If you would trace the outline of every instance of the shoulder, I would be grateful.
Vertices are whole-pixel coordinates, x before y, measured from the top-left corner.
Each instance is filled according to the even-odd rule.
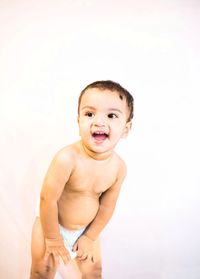
[[[118,171],[118,176],[123,177],[125,177],[127,172],[127,169],[125,161],[116,153],[115,154],[115,160],[117,165]]]
[[[57,152],[54,156],[53,160],[56,164],[63,165],[63,166],[70,163],[71,164],[73,164],[73,161],[74,163],[78,155],[76,148],[76,143],[69,145],[64,147],[58,151]]]

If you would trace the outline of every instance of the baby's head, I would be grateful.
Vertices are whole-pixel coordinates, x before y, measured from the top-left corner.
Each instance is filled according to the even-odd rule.
[[[96,88],[103,91],[105,90],[113,92],[116,92],[121,100],[125,99],[126,101],[129,112],[129,115],[127,119],[127,122],[129,122],[132,120],[134,113],[134,100],[131,94],[124,88],[118,83],[115,82],[110,80],[104,80],[102,81],[97,81],[90,84],[85,87],[82,91],[79,97],[78,104],[78,114],[79,112],[80,106],[82,98],[82,97],[87,90],[90,89]]]

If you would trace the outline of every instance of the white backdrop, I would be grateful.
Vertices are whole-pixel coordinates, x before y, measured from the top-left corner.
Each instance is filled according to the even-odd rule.
[[[46,170],[55,152],[65,145],[79,139],[76,121],[77,100],[80,92],[88,83],[101,79],[111,79],[119,82],[133,94],[135,99],[135,115],[132,132],[127,140],[122,140],[117,149],[128,165],[128,173],[112,220],[102,234],[102,246],[104,279],[200,279],[200,226],[199,213],[200,209],[199,194],[200,179],[199,168],[200,149],[199,112],[200,19],[200,4],[198,0],[151,1],[145,0],[103,1],[87,0],[49,0],[10,1],[0,0],[0,163],[0,218],[1,223],[0,238],[0,278],[9,279],[27,279],[30,267],[30,237],[36,202]]]

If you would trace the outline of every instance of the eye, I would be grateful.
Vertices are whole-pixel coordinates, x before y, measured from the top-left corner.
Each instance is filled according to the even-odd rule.
[[[108,118],[114,119],[119,117],[114,113],[109,113],[108,116]]]
[[[86,116],[90,118],[94,116],[94,113],[90,112],[86,112],[85,115]]]

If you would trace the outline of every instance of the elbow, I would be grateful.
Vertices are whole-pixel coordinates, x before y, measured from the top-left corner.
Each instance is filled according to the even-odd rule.
[[[48,198],[44,195],[40,195],[40,209],[42,205],[42,207],[49,204],[49,202]]]
[[[46,194],[42,193],[40,195],[40,203],[47,203],[56,202],[58,201],[54,199],[56,198],[53,198],[50,196]]]
[[[41,193],[40,196],[40,202],[44,202],[48,200],[47,194],[46,196],[44,193]]]
[[[54,199],[46,195],[40,195],[40,208],[46,208],[53,207],[57,206],[57,200]]]

